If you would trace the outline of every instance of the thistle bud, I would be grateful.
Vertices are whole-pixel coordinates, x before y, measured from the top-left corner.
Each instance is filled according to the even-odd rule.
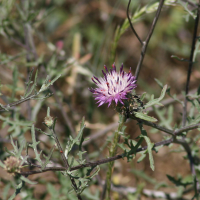
[[[52,127],[53,123],[54,122],[53,117],[49,116],[46,116],[44,120],[45,123],[49,128]]]

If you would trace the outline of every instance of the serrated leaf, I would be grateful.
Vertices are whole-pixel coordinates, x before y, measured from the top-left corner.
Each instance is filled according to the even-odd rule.
[[[157,122],[157,119],[153,117],[147,115],[143,113],[138,112],[134,112],[135,117],[148,121],[153,122]]]
[[[141,135],[138,137],[143,138],[144,138],[147,144],[147,149],[149,156],[150,166],[153,171],[154,171],[154,162],[152,153],[152,149],[154,145],[153,142],[152,144],[148,136],[147,137],[147,133],[145,129],[143,128],[142,123],[139,123],[139,127],[141,131]]]
[[[155,167],[154,166],[154,161],[152,153],[152,149],[154,145],[155,144],[151,143],[150,139],[146,136],[141,136],[144,137],[145,140],[147,144],[147,148],[149,156],[150,166],[153,171],[154,171]]]
[[[163,104],[159,103],[164,97],[167,89],[167,85],[165,85],[162,90],[161,93],[160,97],[156,99],[155,100],[153,95],[152,94],[151,99],[146,105],[145,103],[145,108],[152,107],[150,106],[156,105],[160,105],[160,106]]]
[[[178,179],[175,178],[169,175],[166,175],[169,180],[177,186],[182,186],[187,187],[185,186],[193,184],[193,179],[185,180],[182,179],[182,177],[178,177]]]

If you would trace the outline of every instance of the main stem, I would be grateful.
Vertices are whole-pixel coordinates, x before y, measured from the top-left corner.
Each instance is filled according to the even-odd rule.
[[[120,118],[119,123],[118,130],[114,132],[114,139],[112,144],[111,145],[109,152],[109,157],[112,157],[116,155],[117,149],[117,145],[120,138],[120,134],[119,134],[122,130],[124,124],[126,120],[126,117],[122,114],[120,114]],[[113,171],[114,161],[108,163],[108,168],[106,182],[107,186],[106,184],[106,200],[110,200],[111,182],[112,173]]]

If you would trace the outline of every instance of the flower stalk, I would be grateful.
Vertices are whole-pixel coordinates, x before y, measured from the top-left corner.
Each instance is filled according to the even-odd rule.
[[[47,116],[45,118],[45,122],[43,123],[51,132],[53,137],[60,152],[60,154],[64,163],[66,171],[67,169],[68,171],[69,165],[68,161],[64,154],[64,152],[61,145],[59,140],[55,131],[55,126],[57,118],[56,117],[53,121],[53,119],[50,115],[50,109],[48,106],[47,112]],[[75,181],[75,179],[69,176],[71,182],[76,193],[77,197],[78,200],[82,200],[81,196],[79,195],[81,194],[77,194],[78,187]]]
[[[114,138],[109,150],[109,157],[112,157],[116,155],[117,149],[117,145],[120,139],[120,132],[122,132],[123,126],[126,120],[126,119],[125,115],[121,114],[119,114],[119,120],[120,118],[119,123],[118,130],[114,132]],[[113,171],[114,161],[112,161],[108,163],[108,168],[106,182],[107,186],[106,184],[106,200],[110,200],[111,198],[110,199],[111,184],[111,180]]]
[[[96,84],[96,88],[93,88],[89,89],[93,94],[99,105],[98,106],[108,103],[108,107],[112,104],[115,110],[116,109],[119,113],[119,123],[118,130],[114,132],[114,137],[111,145],[109,151],[109,156],[113,158],[116,154],[117,150],[117,145],[120,139],[120,132],[123,132],[123,126],[129,113],[129,103],[135,100],[131,100],[133,96],[131,93],[137,86],[136,84],[136,80],[135,76],[133,76],[130,69],[128,73],[126,73],[123,69],[123,63],[121,66],[119,72],[116,69],[116,67],[114,63],[109,71],[108,69],[105,65],[104,67],[105,71],[103,69],[102,72],[104,77],[97,78],[96,76],[93,76],[92,81]],[[107,177],[106,194],[106,200],[110,200],[111,182],[112,175],[114,163],[114,161],[111,161],[108,165]],[[131,109],[134,111],[135,108]]]

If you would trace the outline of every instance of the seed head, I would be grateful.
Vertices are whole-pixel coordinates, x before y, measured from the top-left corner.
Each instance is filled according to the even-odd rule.
[[[5,167],[4,167],[5,169],[9,174],[13,176],[17,173],[20,173],[20,169],[23,167],[20,165],[21,161],[19,159],[13,156],[11,156],[4,161]]]

